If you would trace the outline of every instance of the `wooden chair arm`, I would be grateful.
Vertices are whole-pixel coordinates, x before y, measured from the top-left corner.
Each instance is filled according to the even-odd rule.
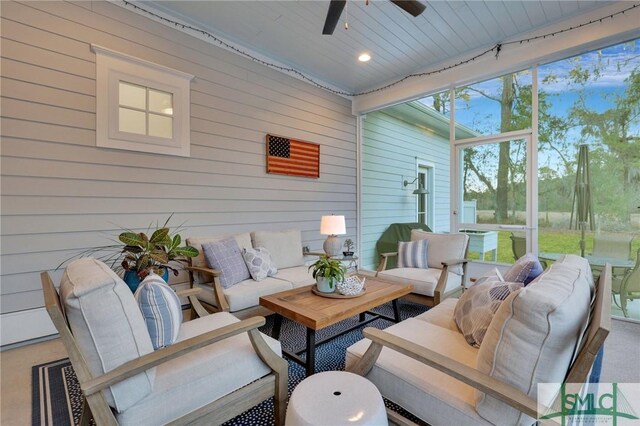
[[[228,312],[230,308],[225,296],[221,285],[218,278],[221,274],[220,270],[205,267],[187,266],[184,268],[189,271],[191,284],[193,288],[194,282],[193,272],[197,272],[213,276],[213,291],[218,304],[218,307],[220,311]]]
[[[186,266],[185,269],[192,272],[198,272],[216,277],[220,275],[221,271],[216,269],[201,267],[190,266]]]
[[[380,260],[379,265],[376,272],[376,277],[379,272],[386,270],[387,261],[389,257],[397,256],[398,252],[387,252],[385,253],[380,253]]]
[[[189,289],[184,289],[176,291],[176,295],[179,297],[188,297],[194,295],[196,295],[201,292],[201,288],[187,288]]]
[[[233,324],[228,325],[157,350],[153,352],[127,362],[112,370],[106,373],[81,384],[81,388],[86,396],[94,394],[101,390],[163,363],[235,335],[248,332],[265,324],[265,317],[253,317]]]
[[[202,291],[201,289],[196,287],[197,288],[192,288],[176,291],[177,297],[186,297],[189,301],[191,305],[192,311],[198,317],[203,317],[209,315],[209,313],[202,305],[196,295]]]
[[[495,398],[534,418],[537,417],[538,402],[518,389],[477,370],[452,359],[446,356],[405,339],[375,328],[368,327],[363,330],[364,336],[373,342],[361,359],[351,370],[364,376],[370,371],[378,357],[382,347],[387,347],[442,372]]]
[[[386,258],[396,256],[398,255],[398,252],[385,252],[380,254],[381,257],[385,257]]]
[[[442,262],[441,262],[443,266],[452,266],[461,264],[465,264],[471,261],[470,259],[449,259],[451,260],[446,260]]]

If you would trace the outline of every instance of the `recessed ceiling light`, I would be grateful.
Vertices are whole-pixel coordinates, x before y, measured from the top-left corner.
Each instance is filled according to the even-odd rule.
[[[371,58],[371,56],[367,53],[362,53],[358,58],[359,61],[364,62],[368,62]]]

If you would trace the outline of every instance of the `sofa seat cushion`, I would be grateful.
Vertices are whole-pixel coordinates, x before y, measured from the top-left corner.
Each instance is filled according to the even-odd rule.
[[[259,305],[259,297],[291,289],[293,288],[291,283],[274,277],[268,277],[261,281],[257,281],[250,279],[239,282],[232,287],[223,291],[229,305],[230,312],[234,312]]]
[[[278,269],[281,269],[304,265],[304,259],[302,249],[301,233],[299,229],[292,229],[281,231],[256,231],[251,234],[254,247],[265,247],[269,252]]]
[[[500,305],[486,333],[478,354],[478,370],[508,384],[537,399],[543,404],[548,405],[554,395],[537,395],[537,383],[559,383],[564,380],[577,345],[589,317],[591,293],[588,276],[583,275],[589,263],[582,258],[580,269],[570,264],[556,263],[552,265],[531,284],[512,294]],[[508,424],[532,424],[535,420],[493,398],[478,392],[476,406],[478,413],[490,422]]]
[[[413,293],[432,297],[442,270],[434,268],[425,269],[419,268],[396,268],[378,272],[378,278],[400,284],[413,284]],[[445,292],[450,291],[461,286],[461,276],[454,273],[448,272],[448,278],[447,285]]]
[[[123,425],[154,424],[165,424],[173,420],[258,379],[268,374],[270,370],[260,359],[253,349],[247,334],[243,333],[197,350],[156,367],[156,381],[153,391],[145,398],[129,409],[117,415],[118,422]],[[192,320],[183,324],[177,342],[240,321],[231,314],[223,312]],[[274,352],[281,356],[280,343],[267,336],[262,336]]]
[[[440,304],[413,318],[428,322],[432,324],[452,331],[459,332],[454,319],[454,312],[458,299],[456,298],[445,298]]]
[[[453,424],[460,425],[477,425],[490,424],[478,416],[474,408],[474,393],[473,388],[435,369],[388,348],[383,348],[379,357],[367,378],[375,384],[384,396],[430,424],[435,425]],[[396,336],[404,338],[471,367],[475,368],[478,350],[468,345],[461,334],[429,323],[423,320],[411,318],[389,327],[386,331]],[[369,339],[363,339],[348,348],[346,354],[346,368],[348,369],[360,359],[370,344]]]
[[[286,281],[291,283],[294,288],[311,285],[316,283],[316,282],[312,275],[307,266],[298,266],[284,269],[280,269],[274,277],[275,278]]]
[[[154,351],[144,318],[131,291],[120,277],[101,261],[91,258],[81,258],[69,264],[63,274],[60,286],[61,303],[65,312],[74,337],[92,375],[97,376],[114,369],[122,364]],[[151,369],[112,386],[103,393],[108,404],[118,411],[123,411],[135,404],[151,392],[154,385],[155,369]]]

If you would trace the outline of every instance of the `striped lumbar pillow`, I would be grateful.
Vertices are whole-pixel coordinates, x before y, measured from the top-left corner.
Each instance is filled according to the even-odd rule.
[[[424,239],[410,242],[398,242],[398,255],[397,268],[422,268],[426,269],[429,268],[427,258],[427,254],[428,240]]]
[[[182,320],[182,312],[180,300],[176,294],[160,276],[152,274],[144,279],[140,284],[134,295],[142,312],[152,343],[154,349],[158,349],[170,345],[176,341]]]

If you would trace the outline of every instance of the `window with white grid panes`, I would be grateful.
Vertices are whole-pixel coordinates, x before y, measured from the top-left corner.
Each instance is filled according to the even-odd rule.
[[[96,53],[97,81],[97,146],[102,147],[183,156],[190,156],[190,101],[189,96],[191,75],[107,49],[92,45],[92,49]]]

